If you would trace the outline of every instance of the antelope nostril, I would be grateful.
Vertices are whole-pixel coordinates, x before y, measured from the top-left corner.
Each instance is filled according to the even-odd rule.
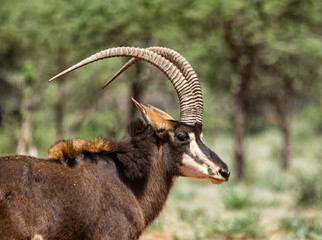
[[[227,180],[228,180],[230,175],[230,171],[224,170],[225,169],[220,169],[219,172],[219,174]]]

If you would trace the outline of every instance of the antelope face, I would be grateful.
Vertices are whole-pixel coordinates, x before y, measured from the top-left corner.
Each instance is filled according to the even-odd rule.
[[[161,110],[150,105],[146,106],[132,99],[141,113],[147,124],[149,124],[159,138],[164,140],[168,146],[167,155],[171,162],[176,161],[178,167],[176,175],[201,179],[209,179],[212,183],[219,184],[229,179],[230,173],[226,164],[215,153],[205,146],[201,139],[202,137],[202,125],[198,123],[194,125],[190,125],[176,121],[169,115]]]
[[[189,126],[185,124],[179,123],[172,135],[170,132],[171,143],[172,142],[177,145],[177,149],[181,149],[182,153],[179,166],[179,175],[189,177],[200,179],[208,179],[215,184],[219,184],[229,179],[230,173],[226,164],[218,157],[216,153],[210,150],[202,141],[202,127],[200,123],[194,126]]]

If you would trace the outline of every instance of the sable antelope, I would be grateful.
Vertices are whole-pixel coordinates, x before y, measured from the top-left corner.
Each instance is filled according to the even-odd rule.
[[[133,57],[133,61],[142,60],[152,64],[165,73],[177,92],[180,104],[180,120],[176,121],[168,114],[153,106],[146,106],[133,100],[146,123],[138,120],[129,125],[129,136],[119,141],[103,139],[59,141],[48,150],[48,159],[40,159],[27,156],[9,155],[0,157],[0,239],[138,239],[141,234],[158,215],[162,209],[176,177],[183,176],[201,179],[209,179],[212,183],[219,184],[228,180],[230,173],[226,164],[212,151],[202,143],[202,124],[203,102],[200,84],[196,74],[186,59],[173,50],[158,47],[146,49],[124,47],[104,50],[84,60],[52,78],[52,80],[89,63],[102,59],[113,57]]]

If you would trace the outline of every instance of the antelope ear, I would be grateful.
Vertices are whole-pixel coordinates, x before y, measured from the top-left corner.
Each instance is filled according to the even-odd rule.
[[[132,101],[133,101],[140,112],[146,123],[150,125],[154,130],[155,131],[160,132],[171,127],[173,124],[173,120],[174,120],[170,115],[159,109],[150,105],[146,106],[138,102],[133,98],[132,97]]]
[[[173,120],[174,122],[174,118],[167,113],[161,110],[160,109],[153,106],[149,104],[146,106],[148,107],[158,115],[160,115],[158,116],[166,120]]]

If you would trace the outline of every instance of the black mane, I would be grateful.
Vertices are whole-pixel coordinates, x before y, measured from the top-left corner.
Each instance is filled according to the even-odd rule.
[[[94,163],[99,159],[104,159],[104,161],[115,161],[115,164],[120,166],[123,172],[124,177],[130,180],[141,179],[145,176],[146,177],[150,167],[149,158],[150,160],[151,151],[155,145],[156,141],[154,133],[149,126],[139,119],[136,119],[129,124],[128,129],[128,136],[126,136],[121,140],[117,141],[104,138],[94,138],[88,141],[83,139],[67,140],[60,140],[50,147],[49,151],[48,158],[55,161],[59,161],[69,167],[74,168],[84,160],[91,159]]]

